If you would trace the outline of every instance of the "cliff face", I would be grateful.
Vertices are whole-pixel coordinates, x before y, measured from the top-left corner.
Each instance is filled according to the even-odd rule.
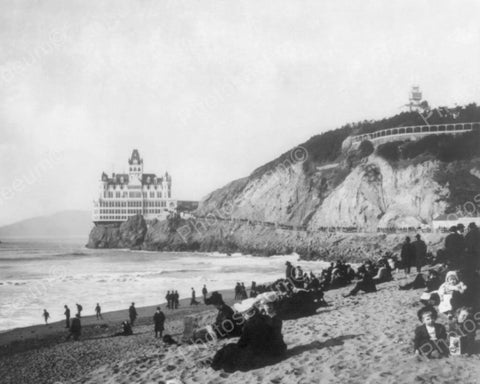
[[[137,215],[124,222],[118,227],[107,226],[101,225],[93,227],[90,233],[87,247],[90,248],[140,248],[144,240],[147,229],[146,223],[141,215]]]
[[[242,179],[240,188],[238,183],[231,189],[232,184],[214,192],[202,201],[197,212],[204,216],[211,212],[221,217],[246,219],[297,225],[307,225],[310,230],[316,230],[321,227],[334,226],[353,226],[374,232],[378,227],[398,226],[403,227],[429,225],[434,217],[445,212],[448,206],[449,189],[447,184],[440,184],[436,179],[437,172],[444,166],[438,161],[432,160],[395,168],[385,160],[373,154],[362,160],[350,170],[343,164],[338,164],[331,167],[318,168],[314,173],[306,174],[301,164],[296,164],[287,169],[276,169],[261,176],[250,179]]]
[[[443,213],[447,207],[447,199],[449,195],[449,187],[440,185],[435,179],[435,175],[440,166],[439,161],[428,161],[418,164],[413,164],[403,168],[395,169],[385,160],[372,154],[367,161],[355,167],[342,183],[324,201],[309,222],[309,227],[313,230],[323,226],[354,226],[373,231],[380,227],[416,227],[430,224],[434,217]]]

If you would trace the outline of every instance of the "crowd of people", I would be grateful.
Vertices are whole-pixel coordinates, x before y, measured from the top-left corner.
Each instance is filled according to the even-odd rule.
[[[474,309],[480,307],[476,293],[480,287],[478,272],[480,268],[480,231],[472,222],[466,231],[462,225],[451,227],[442,250],[438,251],[433,264],[425,273],[422,269],[430,259],[425,241],[417,234],[414,242],[407,236],[401,246],[400,261],[389,251],[375,261],[368,260],[356,269],[341,260],[333,262],[319,273],[307,272],[287,260],[284,277],[269,285],[258,285],[253,280],[249,295],[243,282],[237,282],[234,291],[234,299],[238,302],[231,307],[225,303],[221,293],[213,291],[209,298],[206,285],[201,289],[204,305],[214,305],[218,313],[213,323],[194,331],[186,342],[195,343],[224,339],[239,338],[236,342],[226,344],[218,350],[209,362],[214,370],[222,369],[228,372],[247,370],[277,361],[284,357],[287,348],[282,335],[282,321],[314,314],[319,307],[328,305],[324,299],[324,291],[354,285],[343,297],[353,296],[362,291],[368,294],[377,292],[377,285],[393,280],[393,272],[402,267],[406,276],[410,275],[412,266],[417,269],[414,279],[400,286],[401,290],[413,289],[422,290],[419,300],[423,305],[416,315],[421,323],[414,331],[413,349],[417,355],[432,358],[439,358],[458,353],[474,353],[475,329],[466,325],[473,320]],[[66,328],[70,331],[68,339],[78,340],[81,333],[81,314],[83,307],[76,303],[77,312],[71,321],[69,307],[65,305]],[[160,337],[170,344],[177,342],[169,335],[164,335],[166,317],[159,305],[152,317],[155,338]],[[133,334],[133,328],[138,315],[134,302],[128,309],[129,319],[122,322],[122,329],[112,336],[128,336]],[[179,309],[178,291],[170,290],[166,296],[166,308],[170,310]],[[192,286],[190,305],[200,305]],[[104,319],[98,302],[95,308],[96,320]],[[51,317],[45,308],[43,315],[46,325]]]
[[[474,343],[477,324],[473,319],[475,309],[480,308],[478,293],[480,286],[479,277],[477,273],[480,268],[480,232],[475,223],[470,223],[466,232],[463,223],[449,228],[449,234],[445,239],[444,248],[438,251],[436,260],[437,264],[435,269],[431,269],[426,277],[418,270],[418,274],[412,282],[400,287],[400,289],[425,289],[420,298],[423,307],[417,313],[419,321],[423,324],[415,329],[414,344],[414,350],[417,355],[429,358],[439,358],[448,356],[452,354],[469,354],[474,353]],[[447,327],[438,321],[438,318],[447,323]]]

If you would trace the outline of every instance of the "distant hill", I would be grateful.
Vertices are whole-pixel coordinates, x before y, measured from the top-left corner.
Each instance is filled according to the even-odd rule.
[[[85,236],[90,230],[93,225],[90,211],[69,210],[59,212],[49,216],[44,216],[27,219],[6,226],[0,227],[0,240],[4,238],[20,237],[25,238],[59,237],[59,238],[68,237]]]

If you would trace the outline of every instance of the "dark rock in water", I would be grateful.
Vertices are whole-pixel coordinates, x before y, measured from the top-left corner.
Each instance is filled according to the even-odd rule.
[[[147,231],[147,225],[142,215],[131,216],[127,221],[122,223],[118,228],[110,225],[97,225],[91,230],[87,247],[90,248],[123,248],[140,249]]]

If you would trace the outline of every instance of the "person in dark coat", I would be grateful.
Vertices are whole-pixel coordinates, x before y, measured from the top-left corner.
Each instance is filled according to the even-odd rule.
[[[163,334],[164,328],[165,316],[163,312],[161,311],[161,307],[157,307],[157,309],[153,317],[154,324],[155,338],[159,337],[157,336],[159,335],[161,339]]]
[[[178,309],[179,305],[179,296],[178,291],[175,290],[173,293],[172,299],[173,307],[174,309]]]
[[[205,305],[214,305],[218,312],[214,323],[210,329],[204,328],[199,330],[194,333],[193,338],[194,342],[202,341],[204,342],[213,340],[210,334],[209,336],[209,331],[214,333],[213,338],[223,339],[240,336],[242,327],[243,320],[240,315],[236,317],[232,308],[224,303],[222,295],[216,291],[212,293],[210,297],[205,299]]]
[[[165,298],[167,302],[167,308],[169,309],[173,309],[172,298],[172,293],[171,295],[170,291],[167,291],[166,297]]]
[[[208,291],[205,284],[204,285],[202,289],[202,293],[204,300],[206,299],[208,292]]]
[[[81,305],[77,303],[76,305],[77,309],[77,313],[79,316],[80,317],[81,317],[81,313],[83,309],[82,305]]]
[[[402,246],[401,253],[401,258],[404,269],[406,275],[410,274],[411,267],[413,264],[415,260],[415,249],[411,243],[410,237],[407,236]]]
[[[98,319],[102,319],[103,321],[103,317],[101,313],[101,308],[99,304],[100,303],[97,303],[95,309],[96,317],[97,321]]]
[[[416,238],[416,239],[412,244],[415,250],[415,263],[417,271],[417,273],[421,273],[421,269],[424,264],[426,260],[427,254],[427,246],[425,242],[421,239],[421,235],[417,233]]]
[[[286,279],[292,279],[292,281],[295,277],[293,272],[294,270],[294,269],[293,265],[288,261],[284,264],[286,264]]]
[[[191,291],[191,297],[190,306],[194,305],[198,305],[199,303],[196,299],[196,294],[194,289],[192,286]]]
[[[68,306],[66,305],[64,305],[65,310],[64,314],[66,318],[66,324],[65,328],[70,328],[70,310]]]
[[[112,337],[121,336],[129,336],[133,335],[133,331],[131,326],[129,322],[127,321],[123,321],[122,324],[122,331],[120,332],[115,333]]]
[[[449,347],[447,341],[447,333],[444,326],[434,322],[437,318],[437,312],[433,307],[428,306],[420,309],[417,313],[419,320],[424,324],[416,328],[414,339],[414,348],[415,354],[430,358],[439,358],[449,355]]]
[[[134,302],[132,302],[130,307],[129,308],[129,314],[130,322],[131,326],[133,326],[138,314],[137,313]]]
[[[476,270],[480,267],[480,231],[476,224],[473,222],[468,225],[468,231],[465,237],[466,254],[465,257],[465,270],[469,271],[468,275],[473,275]]]
[[[254,305],[256,300],[252,298],[244,300],[242,303],[237,303],[234,307],[237,312],[241,313],[245,321],[243,326],[242,333],[237,343],[228,344],[221,348],[215,355],[210,366],[215,370],[223,369],[227,372],[242,371],[246,371],[260,367],[280,360],[283,355],[283,351],[276,350],[275,347],[278,343],[275,339],[275,333],[273,328],[269,323],[267,318],[259,312]]]
[[[360,277],[360,281],[356,283],[355,287],[347,294],[343,296],[346,297],[353,296],[355,295],[361,290],[365,292],[366,293],[376,292],[376,286],[371,275],[368,272],[364,266],[360,266],[358,270],[358,274]]]
[[[81,327],[80,314],[77,313],[73,319],[72,320],[70,328],[70,333],[67,338],[68,341],[73,335],[73,339],[76,341],[78,340],[81,334]]]
[[[47,310],[45,308],[43,314],[43,315],[45,322],[46,326],[48,324],[48,320],[50,316]]]
[[[445,238],[445,254],[447,265],[452,269],[457,269],[462,264],[462,260],[464,255],[465,247],[465,241],[464,237],[457,232],[458,230],[457,226],[452,226],[449,230],[450,234]]]

